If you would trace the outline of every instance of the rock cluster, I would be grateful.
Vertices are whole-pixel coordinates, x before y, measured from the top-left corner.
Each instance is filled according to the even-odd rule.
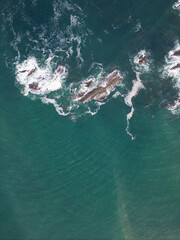
[[[40,90],[39,86],[37,82],[32,82],[34,83],[29,84],[29,88],[33,90]]]

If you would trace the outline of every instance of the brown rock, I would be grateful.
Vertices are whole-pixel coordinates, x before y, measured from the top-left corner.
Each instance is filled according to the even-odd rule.
[[[140,55],[138,61],[139,66],[140,65],[144,64],[147,60],[148,59],[146,55],[144,56],[145,55]]]
[[[23,73],[24,73],[28,71],[29,70],[23,70],[18,72]]]
[[[111,74],[106,77],[105,81],[106,85],[104,86],[98,86],[91,91],[87,93],[86,93],[77,101],[82,102],[88,102],[94,99],[102,101],[103,100],[108,97],[109,93],[107,93],[107,91],[108,89],[110,93],[111,92],[113,87],[117,86],[118,84],[122,82],[122,78],[119,74],[118,71],[113,71]]]
[[[37,68],[33,69],[28,73],[27,77],[28,77],[33,74],[36,70],[36,69]]]
[[[94,82],[91,81],[89,81],[85,83],[85,86],[89,88],[92,84]]]
[[[180,57],[180,50],[178,50],[174,52],[173,55],[179,57]]]
[[[58,66],[58,67],[55,72],[59,73],[59,74],[63,73],[63,66]]]
[[[32,82],[34,83],[29,84],[29,88],[33,90],[40,90],[39,86],[37,82]]]
[[[170,70],[174,70],[180,68],[180,63],[178,63],[178,64],[170,69]]]

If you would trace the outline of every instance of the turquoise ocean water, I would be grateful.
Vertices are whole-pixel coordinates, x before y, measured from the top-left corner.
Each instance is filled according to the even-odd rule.
[[[0,40],[0,183],[0,240],[180,240],[180,132],[178,100],[180,95],[179,70],[172,72],[167,68],[171,63],[170,51],[178,48],[180,37],[180,13],[178,9],[173,9],[174,0],[100,0],[86,0],[82,1],[62,0],[9,0],[0,2],[0,23],[1,27]],[[90,78],[95,82],[101,81],[102,77],[117,69],[122,74],[123,82],[103,102],[76,103],[72,96],[76,94],[84,81]],[[30,67],[34,64],[45,73],[44,81],[48,82],[48,71],[53,72],[60,64],[66,67],[66,76],[60,82],[61,86],[57,90],[40,93],[26,92],[28,84],[18,74],[18,69]],[[147,66],[137,67],[133,60],[142,49],[148,56]],[[173,61],[178,63],[178,58]]]

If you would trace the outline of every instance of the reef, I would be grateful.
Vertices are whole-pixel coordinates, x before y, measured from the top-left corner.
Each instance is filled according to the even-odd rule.
[[[39,86],[37,82],[32,82],[34,83],[29,84],[29,88],[33,90],[40,90]]]
[[[81,93],[75,96],[76,97],[78,102],[88,102],[92,100],[99,100],[101,101],[107,98],[109,95],[114,89],[114,88],[122,82],[122,78],[119,73],[119,71],[115,70],[105,78],[105,80],[89,92],[83,93]]]

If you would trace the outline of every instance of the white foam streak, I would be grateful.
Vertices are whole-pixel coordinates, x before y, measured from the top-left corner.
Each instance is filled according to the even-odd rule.
[[[47,98],[48,97],[44,97],[40,99],[42,100],[41,101],[46,104],[53,104],[53,106],[54,106],[56,110],[59,115],[65,116],[69,115],[69,112],[67,113],[64,112],[62,107],[60,106],[59,105],[56,101],[55,99]]]
[[[165,58],[165,64],[163,74],[166,78],[166,76],[172,77],[174,81],[174,86],[177,90],[178,88],[178,95],[179,95],[177,100],[175,101],[173,105],[169,106],[168,109],[169,110],[174,114],[179,114],[180,100],[180,68],[173,68],[176,67],[180,62],[180,58],[179,56],[175,56],[174,53],[175,52],[180,50],[180,45],[178,41],[176,41],[174,49],[171,50]]]
[[[145,88],[142,82],[141,83],[140,74],[139,72],[136,72],[136,76],[137,80],[133,82],[132,90],[128,93],[124,100],[125,100],[125,102],[130,108],[131,106],[131,110],[130,113],[127,114],[127,125],[126,130],[127,134],[131,136],[132,140],[136,139],[135,138],[131,132],[130,133],[129,126],[129,122],[132,117],[134,112],[134,108],[133,105],[132,100],[138,93],[140,89],[145,89]]]

